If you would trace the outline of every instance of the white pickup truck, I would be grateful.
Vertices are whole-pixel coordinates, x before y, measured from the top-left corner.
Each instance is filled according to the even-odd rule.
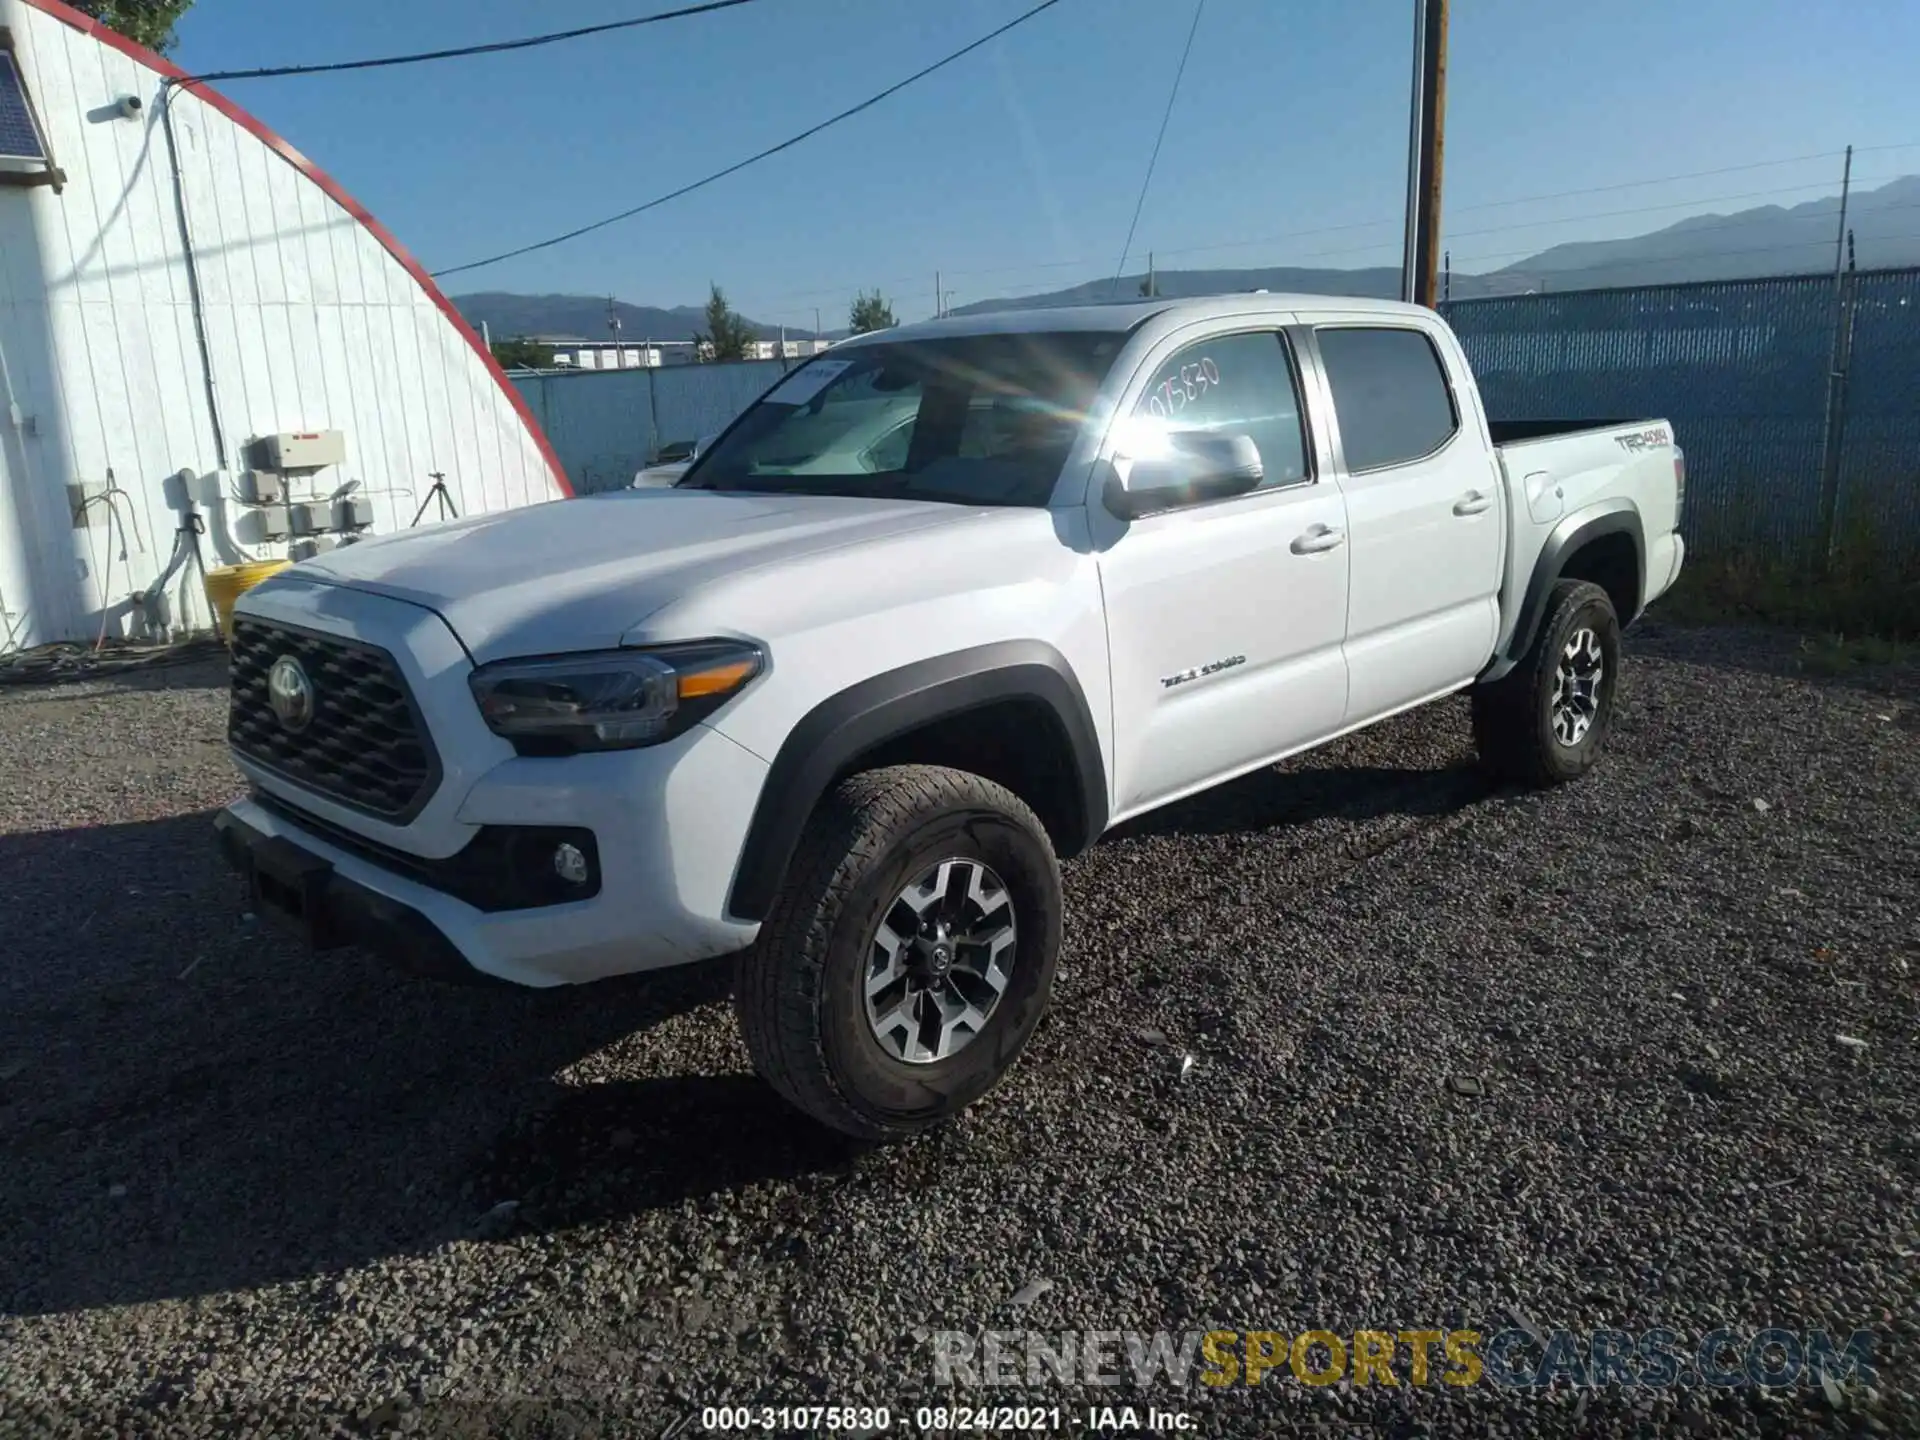
[[[909,1133],[951,1116],[1006,1075],[1045,1009],[1063,932],[1060,864],[1124,820],[1437,697],[1467,689],[1485,762],[1523,784],[1565,782],[1596,763],[1621,675],[1621,631],[1680,571],[1684,464],[1666,422],[1490,423],[1457,340],[1439,316],[1410,305],[1250,294],[952,319],[859,336],[791,373],[737,419],[674,488],[625,490],[379,538],[294,567],[243,597],[232,641],[231,749],[252,790],[216,822],[259,901],[295,917],[320,949],[356,942],[419,972],[549,986],[739,953],[735,1003],[755,1065],[784,1097],[828,1125],[868,1139]]]

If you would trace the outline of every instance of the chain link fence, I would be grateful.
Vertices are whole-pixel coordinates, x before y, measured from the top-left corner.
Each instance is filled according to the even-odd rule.
[[[1920,559],[1920,268],[1848,273],[1837,291],[1831,274],[1451,301],[1442,308],[1466,349],[1492,417],[1589,419],[1646,415],[1672,420],[1689,462],[1687,538],[1690,551],[1704,557],[1747,553],[1792,564],[1817,560],[1842,543],[1866,536],[1881,553]]]
[[[1599,419],[1656,415],[1672,421],[1688,458],[1687,543],[1698,556],[1745,555],[1791,563],[1816,560],[1840,544],[1867,538],[1879,552],[1920,562],[1920,268],[1848,273],[1837,291],[1831,274],[1451,301],[1442,307],[1471,359],[1490,414],[1496,418]],[[622,487],[667,443],[714,434],[780,376],[780,361],[517,378],[580,491]]]

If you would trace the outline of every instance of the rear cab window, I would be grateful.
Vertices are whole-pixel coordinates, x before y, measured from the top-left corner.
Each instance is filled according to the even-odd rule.
[[[1328,326],[1315,331],[1322,367],[1330,388],[1347,471],[1356,474],[1415,462],[1439,452],[1461,428],[1447,371],[1430,337],[1421,330],[1403,327]]]

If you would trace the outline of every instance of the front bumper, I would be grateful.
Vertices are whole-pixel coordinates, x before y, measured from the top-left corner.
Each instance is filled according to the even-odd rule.
[[[444,974],[447,949],[473,972],[525,986],[550,987],[709,959],[745,947],[759,928],[727,914],[727,896],[768,768],[761,758],[704,724],[661,746],[557,758],[523,757],[484,727],[467,682],[472,663],[439,616],[402,601],[330,585],[284,580],[250,591],[241,609],[261,619],[341,635],[385,650],[398,665],[443,763],[441,780],[417,815],[403,824],[361,813],[234,752],[235,763],[257,793],[228,807],[221,821],[230,851],[254,875],[262,852],[300,887],[296,894],[269,874],[263,905],[296,916],[317,944],[360,943],[412,970]],[[501,864],[520,863],[511,847],[471,867],[479,842],[492,827],[525,832],[584,831],[597,863],[598,893],[510,908],[485,888]],[[308,885],[316,924],[305,917]]]
[[[444,933],[420,911],[339,873],[330,861],[289,839],[254,828],[230,809],[216,817],[215,826],[223,852],[233,868],[247,880],[256,909],[274,913],[302,929],[317,952],[359,944],[408,974],[460,983],[475,983],[494,979],[471,966]]]

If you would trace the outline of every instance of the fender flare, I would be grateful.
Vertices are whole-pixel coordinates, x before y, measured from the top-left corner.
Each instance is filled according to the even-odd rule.
[[[1568,559],[1591,541],[1613,534],[1627,534],[1635,547],[1639,594],[1644,594],[1647,561],[1644,529],[1638,510],[1630,500],[1617,499],[1586,507],[1562,519],[1550,532],[1536,560],[1512,634],[1503,650],[1480,678],[1483,683],[1498,680],[1514,669],[1530,650],[1543,619],[1550,591],[1562,576]],[[1621,617],[1623,627],[1638,617],[1637,602],[1635,612]]]
[[[867,679],[816,704],[787,735],[771,765],[752,818],[727,903],[728,913],[741,921],[763,922],[770,910],[807,821],[830,785],[858,756],[926,724],[1011,699],[1037,702],[1051,714],[1073,756],[1080,826],[1059,845],[1063,857],[1081,852],[1106,830],[1108,812],[1106,773],[1097,731],[1081,685],[1064,656],[1043,641],[1019,640],[979,646],[916,662]]]

